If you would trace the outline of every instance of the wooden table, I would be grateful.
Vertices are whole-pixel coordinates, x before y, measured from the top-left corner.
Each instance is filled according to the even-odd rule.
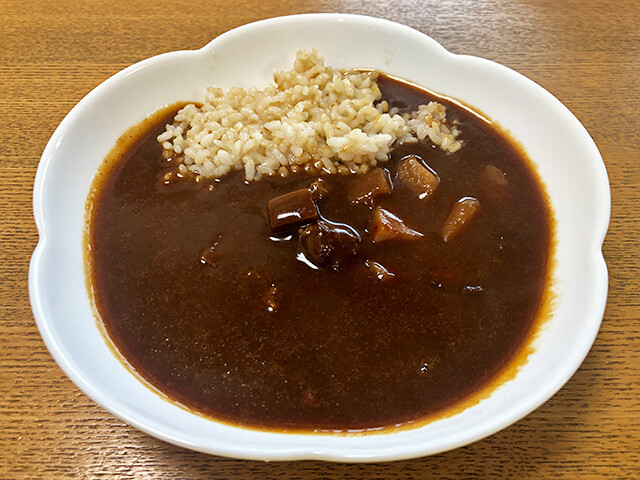
[[[0,132],[0,469],[0,479],[73,478],[127,479],[292,478],[484,478],[551,479],[640,478],[640,396],[639,392],[640,284],[640,134],[640,2],[636,1],[574,1],[452,0],[432,1],[388,0],[351,2],[344,0],[281,2],[242,0],[231,2],[197,0],[164,2],[47,0],[31,2],[0,0]],[[514,68],[549,90],[570,108],[584,124],[600,148],[610,176],[613,204],[611,226],[604,248],[611,278],[609,300],[600,334],[583,366],[560,392],[531,415],[492,437],[455,451],[416,460],[381,464],[355,465],[308,462],[265,463],[212,457],[171,446],[137,431],[92,402],[65,377],[49,355],[37,331],[29,305],[27,289],[27,264],[38,238],[31,211],[32,184],[39,158],[49,137],[70,108],[99,83],[126,66],[150,56],[173,50],[198,48],[217,35],[238,25],[274,16],[315,11],[361,13],[387,18],[422,30],[453,52],[482,56]]]

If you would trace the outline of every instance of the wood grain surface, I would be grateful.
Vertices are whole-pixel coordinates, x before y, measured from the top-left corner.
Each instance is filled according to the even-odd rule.
[[[152,2],[137,0],[85,1],[81,0],[21,1],[0,0],[0,263],[0,479],[218,479],[231,478],[290,479],[441,478],[559,479],[640,478],[640,353],[640,239],[640,6],[640,1],[576,1],[450,0],[308,1],[289,2],[242,0],[231,2],[199,0]],[[304,12],[341,12],[369,14],[400,22],[427,33],[453,52],[481,56],[514,68],[549,90],[574,112],[594,138],[606,162],[612,189],[612,219],[604,250],[610,273],[609,300],[601,330],[583,366],[560,392],[531,415],[487,439],[447,453],[409,461],[364,465],[353,465],[316,462],[255,462],[212,457],[171,446],[137,431],[92,402],[65,377],[43,345],[30,309],[27,288],[28,263],[38,237],[32,217],[32,186],[39,158],[50,135],[72,106],[98,84],[121,69],[146,57],[173,50],[198,48],[226,30],[258,19]]]

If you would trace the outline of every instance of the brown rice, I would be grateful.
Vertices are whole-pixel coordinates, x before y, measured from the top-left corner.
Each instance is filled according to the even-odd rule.
[[[174,120],[158,138],[164,150],[165,157],[177,159],[179,172],[206,178],[219,178],[233,170],[244,169],[246,180],[251,181],[264,175],[285,174],[302,170],[332,173],[361,173],[388,159],[393,144],[428,139],[445,150],[453,153],[461,147],[457,126],[446,124],[446,107],[436,102],[422,105],[413,113],[400,115],[396,109],[390,110],[386,101],[380,102],[381,94],[377,84],[378,72],[342,71],[326,66],[317,50],[298,50],[292,71],[274,72],[274,81],[261,89],[230,88],[226,93],[215,87],[208,88],[203,106],[188,104],[178,112]]]

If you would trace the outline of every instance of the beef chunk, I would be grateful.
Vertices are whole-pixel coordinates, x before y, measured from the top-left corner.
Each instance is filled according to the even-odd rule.
[[[348,198],[352,203],[364,203],[368,205],[372,205],[375,198],[380,195],[389,194],[393,188],[390,180],[388,170],[380,168],[375,169],[363,175],[360,175],[355,178],[349,189]]]
[[[377,262],[366,260],[364,263],[369,273],[375,277],[379,281],[387,281],[395,277],[395,274],[386,269],[383,265]]]
[[[312,222],[318,218],[318,212],[310,189],[300,189],[274,198],[269,201],[267,208],[267,215],[270,229],[274,233],[282,233]]]
[[[436,173],[426,166],[417,155],[411,155],[402,160],[398,168],[398,177],[421,199],[428,199],[435,191],[439,184],[440,180]]]
[[[360,236],[354,229],[347,225],[343,224],[339,224],[321,220],[321,221],[303,228],[299,230],[299,241],[303,251],[308,261],[318,267],[323,267],[328,266],[335,269],[342,263],[356,254],[360,247]]]
[[[311,193],[312,199],[315,203],[327,196],[330,190],[329,184],[326,181],[319,177],[318,179],[311,183],[308,189]]]
[[[477,211],[481,203],[476,199],[472,197],[463,197],[454,205],[448,217],[445,221],[442,228],[442,237],[445,242],[451,241],[473,217]]]
[[[422,237],[423,234],[406,226],[402,220],[392,213],[377,206],[373,212],[369,225],[369,231],[374,242],[377,243],[394,239],[408,239]]]

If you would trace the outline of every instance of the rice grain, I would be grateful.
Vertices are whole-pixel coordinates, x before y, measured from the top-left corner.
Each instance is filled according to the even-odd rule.
[[[299,171],[301,166],[310,173],[365,173],[378,163],[388,160],[391,149],[395,144],[429,140],[452,154],[462,147],[457,126],[446,124],[446,107],[436,102],[420,105],[416,111],[401,115],[396,107],[390,110],[387,101],[380,102],[381,94],[377,84],[378,71],[342,71],[326,66],[317,49],[297,51],[292,71],[274,72],[274,83],[267,84],[263,89],[253,88],[246,90],[234,87],[225,92],[215,87],[207,88],[204,105],[188,104],[177,113],[173,121],[157,139],[163,148],[165,158],[173,158],[182,173],[189,172],[199,178],[219,178],[234,170],[243,170],[247,181],[259,179],[263,175],[285,175]]]

